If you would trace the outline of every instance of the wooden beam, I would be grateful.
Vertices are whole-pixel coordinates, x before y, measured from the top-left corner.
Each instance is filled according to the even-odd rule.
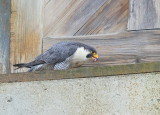
[[[149,62],[153,62],[160,61],[160,31],[158,30],[156,31],[144,31],[132,32],[128,32],[117,34],[109,35],[105,35],[85,36],[80,36],[74,37],[76,36],[68,37],[50,37],[43,39],[43,51],[47,50],[48,48],[56,43],[63,41],[75,41],[80,42],[93,46],[98,50],[99,56],[99,61],[95,63],[91,62],[85,65],[86,66],[105,65],[111,65],[130,64],[140,63]]]
[[[12,11],[11,18],[11,36],[10,53],[11,59],[10,57],[11,67],[11,72],[14,72],[23,71],[23,69],[15,70],[14,69],[12,65],[18,63],[30,61],[32,60],[32,58],[41,53],[41,39],[43,35],[42,26],[43,28],[43,22],[42,24],[43,18],[43,0],[12,0],[11,3],[11,13]]]
[[[53,80],[67,79],[80,78],[81,78],[100,77],[116,75],[134,74],[141,73],[156,72],[160,72],[160,62],[157,62],[153,63],[149,63],[135,64],[125,65],[107,66],[87,67],[74,69],[57,71],[44,71],[29,73],[8,74],[6,74],[0,75],[0,83],[4,83],[21,82],[36,81]]]
[[[149,29],[153,29],[160,28],[160,0],[130,0],[130,7],[128,24],[128,30],[134,30]]]
[[[9,59],[9,48],[10,46],[9,47],[10,39],[10,13],[11,15],[10,10],[11,3],[10,0],[0,0],[0,74],[3,73],[8,73],[10,72]]]

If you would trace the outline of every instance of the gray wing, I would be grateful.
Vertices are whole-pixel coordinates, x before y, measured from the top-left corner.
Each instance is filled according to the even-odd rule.
[[[35,60],[40,60],[46,62],[48,64],[55,64],[61,62],[62,62],[68,58],[68,57],[72,56],[75,52],[77,50],[78,46],[74,44],[70,44],[63,42],[65,43],[57,44],[49,49],[43,54],[37,57]]]

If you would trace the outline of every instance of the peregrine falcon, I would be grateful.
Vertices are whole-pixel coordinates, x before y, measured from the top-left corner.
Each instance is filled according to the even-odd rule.
[[[55,70],[59,70],[73,68],[78,67],[85,63],[90,57],[91,59],[92,57],[93,61],[97,61],[98,57],[98,55],[96,50],[94,47],[81,43],[77,42],[73,42],[65,41],[64,42],[60,42],[56,44],[50,48],[42,54],[36,57],[35,60],[28,63],[23,63],[12,65],[18,68],[16,68],[16,69],[24,67],[29,68],[29,72],[45,70],[50,69]]]

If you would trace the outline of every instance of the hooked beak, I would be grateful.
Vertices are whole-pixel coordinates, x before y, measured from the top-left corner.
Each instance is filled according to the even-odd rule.
[[[97,55],[99,54],[93,53],[92,57],[93,61],[97,61],[99,56]]]

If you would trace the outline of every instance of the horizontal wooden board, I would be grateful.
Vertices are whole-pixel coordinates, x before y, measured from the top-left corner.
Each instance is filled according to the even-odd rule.
[[[64,41],[76,41],[84,43],[95,47],[98,51],[99,57],[100,57],[98,62],[91,62],[85,65],[85,66],[102,65],[115,65],[124,64],[132,64],[146,62],[151,62],[160,61],[160,31],[142,31],[140,32],[127,32],[118,34],[110,35],[106,35],[86,36],[69,37],[55,38],[47,38],[43,39],[43,51],[47,50],[49,47],[59,42]]]
[[[103,34],[109,33],[113,33],[125,31],[127,30],[128,14],[128,0],[66,0],[45,0],[44,19],[44,36],[63,36],[82,35]]]
[[[149,29],[153,29],[160,28],[160,0],[130,0],[130,7],[129,16],[130,14],[128,24],[128,30],[132,30]]]
[[[27,73],[9,74],[0,75],[0,83],[4,83],[21,82],[36,81],[53,80],[67,79],[82,78],[100,77],[104,77],[105,76],[107,77],[113,75],[119,75],[134,74],[141,73],[156,72],[160,72],[160,62],[155,62],[157,63],[146,63],[138,64],[120,65],[112,66],[94,67],[88,67],[72,69],[68,70],[50,71],[44,71]]]
[[[44,6],[43,0],[11,0],[11,37],[10,52],[11,72],[15,72],[26,71],[22,69],[16,70],[14,70],[13,64],[21,63],[30,61],[37,55],[41,53],[41,40],[43,31],[42,30],[43,8],[43,4]]]
[[[9,59],[9,50],[10,44],[9,46],[10,40],[10,13],[11,15],[10,10],[11,3],[10,0],[0,0],[0,74],[3,73],[8,73],[10,72]]]

